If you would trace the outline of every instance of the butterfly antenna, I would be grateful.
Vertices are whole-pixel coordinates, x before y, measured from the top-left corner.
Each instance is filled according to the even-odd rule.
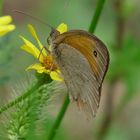
[[[13,12],[19,13],[27,16],[30,17],[35,20],[40,22],[41,23],[46,25],[53,30],[57,30],[56,29],[46,22],[36,17],[22,11],[18,10],[13,10]]]

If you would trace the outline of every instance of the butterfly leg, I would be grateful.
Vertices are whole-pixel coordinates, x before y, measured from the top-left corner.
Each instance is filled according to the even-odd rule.
[[[54,63],[54,61],[53,61],[50,68],[49,72],[50,74],[53,69]]]
[[[51,54],[51,51],[45,46],[42,47],[47,51],[48,54]]]
[[[43,46],[43,47],[40,51],[38,58],[39,61],[41,55],[43,51],[44,48],[47,52],[49,55],[51,53],[49,49],[45,46]]]

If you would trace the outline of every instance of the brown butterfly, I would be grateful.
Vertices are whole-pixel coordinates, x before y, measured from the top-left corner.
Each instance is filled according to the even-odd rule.
[[[102,83],[108,68],[109,62],[109,53],[104,43],[95,36],[85,31],[81,30],[72,30],[61,34],[56,30],[52,29],[52,33],[51,31],[50,36],[48,39],[49,44],[52,46],[52,54],[56,62],[59,67],[62,74],[64,78],[65,83],[68,89],[69,94],[71,99],[77,103],[85,112],[89,112],[92,116],[96,116],[95,115],[99,106],[100,99],[101,95],[101,91]]]

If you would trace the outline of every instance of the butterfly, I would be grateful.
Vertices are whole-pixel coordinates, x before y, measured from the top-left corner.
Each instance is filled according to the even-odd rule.
[[[100,103],[101,93],[102,83],[108,69],[109,61],[109,53],[107,49],[107,48],[102,41],[95,36],[85,31],[81,30],[71,30],[61,34],[56,30],[52,30],[48,39],[49,44],[52,46],[52,55],[54,59],[59,67],[62,74],[64,78],[65,83],[68,89],[68,91],[71,100],[76,102],[80,108],[82,108],[85,112],[89,112],[92,116],[95,116]]]

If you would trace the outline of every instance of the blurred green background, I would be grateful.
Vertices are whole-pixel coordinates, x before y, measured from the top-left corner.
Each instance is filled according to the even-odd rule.
[[[87,121],[83,114],[78,112],[78,109],[71,103],[55,139],[76,140],[140,140],[140,108],[139,110],[140,102],[140,25],[139,27],[140,19],[140,8],[139,10],[140,0],[106,0],[102,13],[95,32],[95,35],[101,39],[106,45],[110,53],[110,66],[107,75],[103,84],[101,100],[100,106],[96,118],[92,120]],[[13,10],[20,10],[30,14],[50,23],[52,26],[57,27],[62,22],[66,23],[70,29],[79,29],[88,30],[92,17],[94,13],[97,1],[95,0],[26,0],[22,1],[16,0],[5,0],[2,11],[2,15],[11,15],[14,19],[14,23],[16,26],[16,30],[0,38],[0,105],[4,105],[10,96],[10,87],[16,84],[17,81],[25,78],[26,74],[25,70],[27,66],[36,61],[32,57],[21,50],[20,47],[22,43],[18,36],[22,34],[23,35],[30,40],[33,40],[27,30],[27,24],[30,23],[34,25],[43,44],[47,46],[47,42],[46,40],[50,30],[47,26],[40,23],[24,15],[13,12]],[[58,109],[62,102],[62,97],[54,104],[50,111],[56,115]]]

